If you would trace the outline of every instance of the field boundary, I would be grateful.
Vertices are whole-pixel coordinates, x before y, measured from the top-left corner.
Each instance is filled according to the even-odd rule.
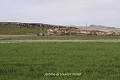
[[[118,39],[116,40],[1,40],[0,43],[22,43],[27,42],[27,43],[40,42],[120,42],[120,38],[118,41]]]

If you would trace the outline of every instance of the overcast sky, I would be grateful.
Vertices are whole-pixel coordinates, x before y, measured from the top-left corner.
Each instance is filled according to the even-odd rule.
[[[87,21],[88,25],[92,24],[99,25],[111,26],[115,27],[119,27],[120,29],[120,0],[0,0],[0,22],[8,21],[23,22],[36,22],[53,24],[64,25],[85,25]]]

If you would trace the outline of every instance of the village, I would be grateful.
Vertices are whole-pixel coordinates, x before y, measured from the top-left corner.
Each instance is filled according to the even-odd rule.
[[[48,29],[47,32],[48,33],[40,33],[36,35],[39,36],[78,36],[87,35],[100,36],[120,36],[120,32],[106,31],[93,30],[89,30],[76,28],[56,28],[52,29]]]

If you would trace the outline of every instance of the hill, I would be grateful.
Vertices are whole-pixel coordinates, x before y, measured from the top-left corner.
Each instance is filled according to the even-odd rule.
[[[0,22],[0,34],[35,34],[42,33],[46,33],[48,29],[53,29],[58,27],[61,28],[66,28],[66,26],[56,25],[49,24],[37,23],[27,23],[13,22]]]
[[[110,32],[108,31],[120,32],[120,28],[109,27],[105,26],[97,25],[91,25],[87,26],[87,28],[84,26],[77,26],[71,25],[67,26],[57,25],[48,24],[38,23],[28,23],[14,22],[0,22],[0,34],[3,35],[3,34],[7,35],[5,34],[10,35],[15,35],[13,34],[20,35],[26,35],[35,34],[35,35],[39,33],[47,33],[47,30],[50,29],[61,28],[65,28],[70,29],[68,28],[73,29],[78,29],[79,28],[81,30],[87,30],[85,29],[90,30],[96,30]]]
[[[120,28],[111,27],[99,25],[89,25],[88,27],[87,25],[87,30],[96,30],[110,32],[108,31],[120,32]],[[82,29],[86,29],[85,25],[84,27],[79,27]]]

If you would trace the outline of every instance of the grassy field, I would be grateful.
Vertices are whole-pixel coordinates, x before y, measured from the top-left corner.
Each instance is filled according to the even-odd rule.
[[[0,44],[0,80],[119,80],[120,78],[120,57],[119,59],[120,53],[120,43],[71,43],[68,42],[64,43],[17,43],[11,44],[13,43],[7,44]],[[81,75],[79,76],[45,76],[44,77],[45,73],[81,73]]]
[[[1,27],[0,25],[0,34],[13,35],[26,34],[37,34],[41,32],[47,32],[48,27],[44,27],[43,31],[40,27],[26,27],[12,26],[5,26]]]
[[[109,39],[120,39],[120,36],[24,36],[22,37],[18,37],[6,38],[0,40],[97,40],[104,39],[102,40],[106,39],[104,40]]]

